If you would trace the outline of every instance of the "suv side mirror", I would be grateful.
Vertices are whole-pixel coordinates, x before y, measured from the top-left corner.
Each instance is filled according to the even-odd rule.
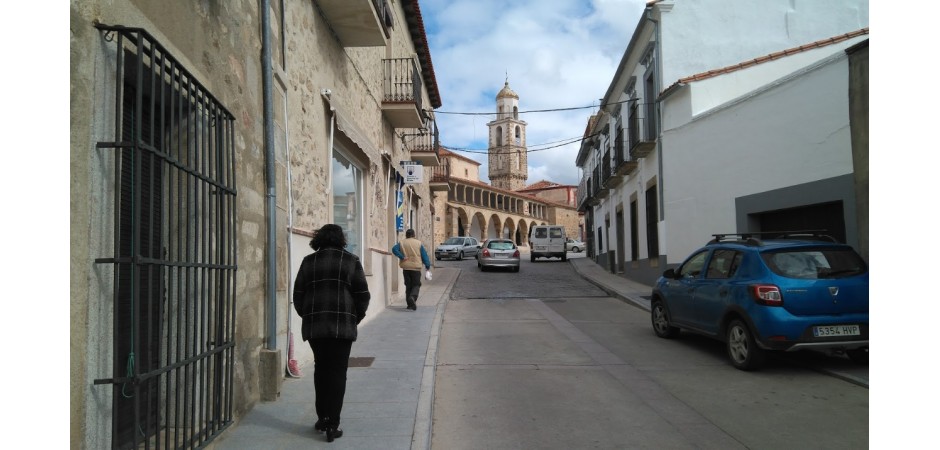
[[[663,272],[662,276],[669,279],[676,279],[676,274],[674,269],[670,268]]]

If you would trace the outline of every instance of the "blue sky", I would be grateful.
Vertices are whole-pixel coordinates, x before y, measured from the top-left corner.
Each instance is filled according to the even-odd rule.
[[[494,118],[496,93],[502,88],[508,74],[509,85],[519,96],[520,118],[526,121],[529,152],[528,185],[543,179],[563,184],[577,185],[581,178],[575,163],[579,142],[553,148],[543,144],[570,141],[582,137],[589,116],[594,113],[612,78],[645,5],[644,0],[419,0],[430,47],[436,77],[443,104],[436,117],[441,128],[441,143],[448,148],[471,149],[458,152],[481,163],[481,179],[488,182],[486,154],[487,123]],[[539,113],[525,111],[566,108],[589,107],[584,109]],[[444,114],[444,112],[492,113],[487,115]]]

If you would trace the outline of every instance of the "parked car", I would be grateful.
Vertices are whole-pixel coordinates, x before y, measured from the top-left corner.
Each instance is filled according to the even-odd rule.
[[[567,251],[572,252],[578,253],[584,250],[586,245],[581,241],[576,239],[568,238],[566,241],[566,245]]]
[[[476,256],[478,249],[478,242],[475,238],[469,237],[449,237],[435,249],[435,258],[438,260],[445,258],[461,260],[465,257]]]
[[[565,227],[560,225],[535,225],[530,228],[529,235],[530,261],[533,262],[539,257],[557,257],[566,262],[567,254]]]
[[[485,271],[489,268],[498,268],[496,267],[508,268],[517,273],[520,268],[520,252],[516,245],[512,240],[506,239],[489,239],[485,241],[477,258],[477,264],[481,271]]]
[[[717,235],[704,247],[695,251],[678,268],[665,270],[654,286],[651,304],[651,323],[657,336],[672,339],[682,330],[703,334],[724,342],[732,365],[741,370],[758,369],[769,351],[791,351],[811,349],[845,353],[852,361],[868,364],[869,326],[869,274],[867,264],[853,248],[818,233],[791,233],[762,240],[767,233]]]

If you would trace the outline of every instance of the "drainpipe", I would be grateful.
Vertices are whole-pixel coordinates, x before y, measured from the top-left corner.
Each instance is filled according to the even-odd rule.
[[[261,5],[262,46],[263,118],[266,184],[266,206],[267,236],[266,240],[267,256],[267,263],[266,276],[267,281],[266,298],[266,349],[275,350],[277,342],[276,331],[276,318],[277,314],[276,295],[276,282],[277,278],[276,261],[276,203],[274,134],[273,115],[272,58],[270,36],[270,0],[262,0]]]

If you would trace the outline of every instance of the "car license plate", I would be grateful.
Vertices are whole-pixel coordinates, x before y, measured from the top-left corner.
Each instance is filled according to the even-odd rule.
[[[836,325],[834,326],[818,326],[813,328],[814,337],[850,336],[856,336],[860,335],[860,330],[859,325]]]
[[[496,254],[495,253],[494,258],[504,259],[508,257],[508,255],[504,254]]]

